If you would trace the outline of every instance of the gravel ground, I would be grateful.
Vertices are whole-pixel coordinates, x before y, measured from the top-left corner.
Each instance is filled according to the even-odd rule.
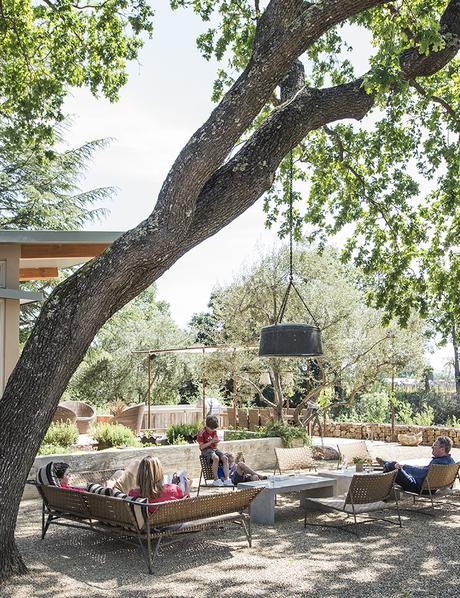
[[[403,528],[380,522],[361,526],[360,540],[341,530],[318,527],[303,528],[303,514],[295,500],[283,496],[277,511],[276,527],[253,525],[253,548],[248,548],[240,527],[232,526],[195,535],[187,535],[175,544],[165,547],[157,561],[154,575],[148,575],[139,549],[117,540],[75,529],[52,526],[44,541],[40,540],[41,504],[37,501],[22,502],[16,538],[29,568],[29,575],[14,579],[0,589],[0,598],[22,598],[60,596],[67,598],[94,597],[126,598],[149,597],[239,598],[265,596],[289,598],[316,596],[323,598],[371,598],[460,597],[458,574],[460,563],[460,495],[452,498],[453,505],[447,505],[433,517],[403,512]],[[313,513],[308,517],[310,522],[329,521],[326,515]],[[414,456],[401,451],[393,457],[401,460]],[[418,449],[417,457],[424,456]]]

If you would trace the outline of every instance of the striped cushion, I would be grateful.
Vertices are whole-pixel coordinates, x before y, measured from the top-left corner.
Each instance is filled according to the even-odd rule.
[[[50,462],[44,466],[39,469],[36,475],[36,482],[39,484],[60,487],[60,484],[54,472],[54,463]]]
[[[129,496],[125,498],[131,503],[131,508],[136,519],[139,529],[142,529],[147,521],[149,516],[149,512],[147,504],[149,502],[147,498],[135,497],[129,497]]]
[[[111,488],[106,487],[100,484],[94,483],[88,483],[86,489],[88,492],[107,496],[113,496],[113,492]]]

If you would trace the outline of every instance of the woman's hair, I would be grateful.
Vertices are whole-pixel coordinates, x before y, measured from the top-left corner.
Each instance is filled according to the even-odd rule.
[[[137,484],[141,497],[152,498],[157,498],[162,494],[164,485],[164,475],[162,466],[158,458],[153,456],[148,456],[143,458],[139,465],[137,476]]]
[[[53,471],[55,475],[58,479],[62,479],[65,474],[66,470],[70,467],[68,463],[62,462],[55,462],[53,465]]]

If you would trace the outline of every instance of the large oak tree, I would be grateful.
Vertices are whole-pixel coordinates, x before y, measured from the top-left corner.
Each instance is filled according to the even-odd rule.
[[[362,119],[373,107],[379,96],[377,86],[364,88],[363,77],[334,84],[330,87],[294,86],[299,91],[280,102],[271,102],[277,87],[289,73],[297,73],[294,62],[337,25],[369,10],[380,11],[383,19],[392,17],[391,12],[385,13],[384,0],[321,0],[314,2],[299,0],[272,0],[264,4],[256,2],[253,12],[247,2],[229,2],[224,5],[244,9],[244,19],[254,25],[246,28],[248,55],[239,54],[235,64],[242,71],[208,119],[194,134],[177,157],[160,191],[151,215],[134,229],[124,234],[106,251],[56,288],[45,304],[20,360],[10,378],[0,404],[0,429],[2,433],[0,460],[0,579],[26,570],[14,540],[14,533],[19,503],[24,483],[42,438],[49,424],[60,397],[97,331],[109,317],[165,272],[179,258],[196,245],[217,232],[242,213],[270,188],[280,163],[290,149],[297,146],[310,132],[341,119]],[[438,35],[432,42],[416,44],[404,35],[395,49],[399,80],[416,80],[432,76],[448,64],[458,52],[460,33],[460,1],[427,3],[421,0],[411,0],[414,14],[425,14],[427,9],[439,19]],[[211,10],[214,2],[193,2]],[[246,132],[248,140],[241,146],[236,146]],[[254,122],[263,109],[267,117]],[[72,5],[64,3],[70,15]]]

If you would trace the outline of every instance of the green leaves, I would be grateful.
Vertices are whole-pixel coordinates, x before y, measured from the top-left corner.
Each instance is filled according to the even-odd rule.
[[[27,0],[3,0],[0,21],[0,52],[1,58],[0,79],[0,114],[10,134],[15,130],[24,137],[51,140],[53,121],[62,119],[61,105],[69,87],[88,86],[95,95],[100,93],[112,101],[117,100],[119,89],[127,82],[126,64],[137,57],[144,33],[151,34],[153,12],[145,0],[98,0],[94,2],[77,4],[69,0],[48,1],[38,5]]]
[[[98,219],[104,214],[104,210],[91,208],[94,203],[110,196],[113,190],[109,188],[101,188],[83,192],[79,189],[78,182],[95,151],[106,146],[108,140],[101,140],[88,143],[79,148],[59,153],[52,146],[30,143],[14,146],[0,142],[0,228],[5,229],[30,229],[73,230],[81,228],[86,222]]]

